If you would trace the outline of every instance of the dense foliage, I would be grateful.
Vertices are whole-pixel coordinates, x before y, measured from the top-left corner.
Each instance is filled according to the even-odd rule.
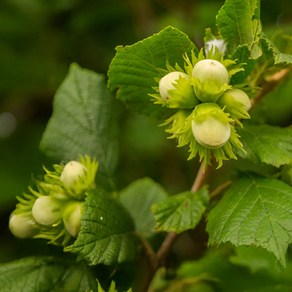
[[[262,27],[259,0],[226,0],[216,15],[216,28],[206,28],[203,40],[199,46],[181,29],[169,26],[131,45],[118,46],[109,66],[106,76],[73,63],[65,79],[56,91],[53,103],[53,111],[40,141],[40,149],[46,156],[43,172],[33,177],[30,185],[23,195],[18,194],[16,207],[9,217],[10,232],[20,239],[19,246],[28,242],[36,246],[36,251],[0,265],[0,291],[241,291],[290,291],[292,262],[289,246],[292,242],[292,187],[291,70],[292,56],[289,47],[291,36],[284,33],[271,38]],[[152,172],[147,172],[147,163],[153,163]],[[163,169],[165,176],[154,172]]]

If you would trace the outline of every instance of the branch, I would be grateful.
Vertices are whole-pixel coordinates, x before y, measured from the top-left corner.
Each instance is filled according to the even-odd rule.
[[[178,234],[175,232],[170,232],[165,239],[159,249],[156,254],[158,265],[158,267],[162,265],[163,265],[165,258],[172,246],[176,239]]]
[[[230,186],[232,182],[229,180],[216,187],[210,194],[210,198],[213,198],[218,195],[222,193],[222,191],[229,187]]]
[[[148,288],[158,268],[163,265],[166,257],[178,236],[177,232],[170,232],[166,237],[158,250],[155,254],[152,248],[147,241],[142,240],[143,245],[147,255],[148,255],[149,271],[149,277],[146,277],[146,281],[141,286],[142,291],[148,291]],[[205,181],[209,168],[208,166],[205,166],[204,161],[202,161],[191,189],[192,193],[198,191]]]
[[[157,259],[156,255],[148,241],[142,236],[139,236],[140,239],[142,243],[146,254],[146,259],[147,257],[148,264],[152,271],[151,272],[151,273],[155,273],[156,270],[158,265]]]
[[[204,161],[202,161],[196,177],[191,189],[192,192],[197,192],[203,184],[207,176],[207,172],[208,172],[210,168],[207,166],[205,167]]]
[[[156,254],[157,258],[158,266],[162,265],[164,261],[166,256],[171,248],[176,239],[178,235],[178,234],[174,232],[170,232],[166,237]],[[202,161],[200,166],[193,184],[191,190],[193,192],[197,192],[203,184],[207,176],[207,173],[209,169],[209,167],[205,165],[204,161]]]
[[[268,81],[263,87],[256,97],[252,100],[251,101],[253,106],[259,102],[265,95],[273,90],[290,72],[291,70],[291,68],[286,68],[284,69],[283,69],[270,76],[267,80]]]

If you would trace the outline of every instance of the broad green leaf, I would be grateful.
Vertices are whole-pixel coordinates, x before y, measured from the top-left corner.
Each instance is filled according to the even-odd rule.
[[[231,256],[230,260],[233,264],[249,268],[252,273],[263,270],[270,271],[268,272],[277,274],[280,270],[278,266],[274,256],[265,249],[257,247],[248,246],[241,246],[237,248],[236,249],[236,254]]]
[[[277,47],[266,35],[262,34],[262,44],[265,51],[272,54],[272,55],[274,62],[275,65],[283,64],[286,65],[292,64],[292,56],[291,54],[281,53],[278,49]]]
[[[209,214],[208,219],[207,230],[209,234],[209,245],[216,245],[226,242],[230,242],[236,246],[246,245],[249,246],[258,246],[264,248],[273,253],[283,266],[285,266],[285,254],[288,246],[292,241],[292,188],[284,183],[275,179],[265,178],[250,175],[242,178],[232,185],[221,200]]]
[[[165,199],[168,196],[165,190],[158,184],[152,180],[148,178],[144,178],[136,181],[123,190],[120,194],[120,201],[127,209],[134,219],[136,227],[136,231],[142,235],[147,237],[152,235],[154,231],[155,223],[153,215],[151,212],[151,206],[156,203],[158,203]]]
[[[55,96],[53,106],[53,113],[45,131],[40,146],[40,148],[49,156],[59,160],[69,160],[78,158],[80,154],[96,157],[99,162],[99,170],[103,173],[110,174],[115,168],[117,161],[117,133],[114,111],[113,98],[107,90],[103,76],[73,64],[71,67],[68,75],[60,86]]]
[[[220,272],[224,273],[229,270],[229,263],[227,259],[231,251],[224,249],[208,249],[208,251],[200,258],[194,261],[185,261],[178,269],[177,273],[180,278],[193,278],[191,277],[200,278],[203,280],[209,280],[211,281],[220,278]]]
[[[206,209],[209,200],[208,193],[206,188],[202,188],[201,190],[195,193],[193,192],[187,192],[172,196],[161,202],[157,204],[153,205],[152,209],[156,223],[155,227],[157,231],[165,231],[169,232],[173,231],[179,233],[180,233],[186,230],[194,228],[199,222],[202,216]]]
[[[103,264],[110,265],[132,260],[135,258],[138,245],[136,237],[134,233],[135,226],[133,221],[126,209],[116,200],[110,196],[110,194],[100,190],[96,190],[88,194],[85,203],[81,223],[81,229],[77,238],[73,245],[66,247],[65,251],[73,252],[78,254],[79,258],[84,259],[88,262],[89,265]]]
[[[251,58],[256,59],[261,56],[262,53],[259,45],[262,29],[260,19],[260,0],[226,0],[225,3],[219,11],[216,17],[216,24],[224,39],[227,42],[230,53],[239,45],[247,45],[250,51]]]
[[[97,291],[97,283],[95,278],[90,271],[84,264],[58,257],[29,257],[6,263],[0,265],[0,284],[1,282],[0,292],[7,292],[17,291],[28,292],[52,292],[69,291],[84,292]]]
[[[109,79],[109,87],[112,91],[118,89],[117,93],[117,97],[124,101],[136,111],[145,113],[150,115],[161,114],[162,106],[153,104],[152,99],[148,94],[154,93],[153,86],[158,86],[158,82],[154,78],[160,78],[165,74],[158,69],[166,69],[167,62],[174,67],[176,63],[183,67],[183,54],[190,53],[192,49],[196,49],[195,46],[185,34],[177,29],[169,26],[158,33],[134,44],[130,46],[121,47],[117,47],[117,52],[110,65],[108,73]]]
[[[286,270],[281,269],[277,270],[263,270],[252,272],[247,268],[232,264],[229,259],[233,252],[225,246],[218,249],[209,249],[207,253],[199,259],[192,261],[186,261],[182,263],[177,272],[179,280],[186,280],[195,279],[192,289],[196,287],[196,283],[201,282],[207,283],[214,289],[210,291],[243,292],[289,292],[292,284],[291,271],[292,263],[288,261]]]
[[[251,125],[245,125],[242,129],[238,130],[239,135],[241,136],[241,140],[244,146],[246,153],[241,152],[241,157],[249,159],[255,162],[260,162],[272,165],[276,167],[280,167],[281,165],[288,164],[292,162],[292,128],[282,128],[273,126],[263,125],[259,126]]]

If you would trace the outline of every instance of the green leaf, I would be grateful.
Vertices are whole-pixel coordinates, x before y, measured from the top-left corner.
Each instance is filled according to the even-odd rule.
[[[84,211],[81,221],[81,229],[77,238],[73,245],[66,247],[65,251],[73,252],[78,254],[79,258],[84,259],[88,262],[89,265],[103,264],[110,265],[126,261],[130,261],[135,258],[138,244],[137,239],[134,233],[135,226],[133,221],[126,209],[116,200],[111,197],[109,193],[107,193],[102,190],[96,190],[88,194],[85,202]]]
[[[277,47],[266,35],[262,34],[262,45],[264,49],[265,52],[269,54],[269,53],[272,54],[273,60],[274,60],[274,64],[277,65],[281,64],[286,65],[292,64],[292,56],[291,54],[281,53],[278,49]]]
[[[246,153],[241,152],[240,155],[244,158],[252,160],[254,162],[261,162],[272,165],[278,167],[282,165],[292,163],[292,128],[282,128],[273,126],[263,125],[259,126],[251,125],[246,125],[241,129],[237,131],[241,137],[241,141],[243,144]]]
[[[62,258],[46,257],[28,257],[13,262],[5,263],[0,265],[0,274],[1,292],[21,291],[24,292],[48,292],[71,291],[82,292],[97,291],[97,283],[95,278],[84,264]]]
[[[158,33],[134,44],[130,46],[121,47],[117,47],[117,52],[110,65],[108,73],[109,79],[109,87],[112,91],[118,89],[117,93],[117,97],[124,101],[134,110],[151,115],[159,114],[164,109],[159,105],[153,104],[152,99],[148,93],[154,93],[153,86],[159,86],[155,78],[160,78],[165,74],[159,69],[166,69],[167,62],[174,67],[176,63],[183,67],[183,54],[190,53],[192,49],[196,49],[195,46],[185,34],[177,29],[169,26]]]
[[[136,227],[136,231],[142,235],[148,237],[152,235],[154,230],[155,223],[153,215],[151,212],[151,206],[156,203],[158,203],[165,199],[168,195],[164,189],[158,184],[152,180],[148,178],[144,178],[136,181],[130,185],[121,192],[119,197],[121,202],[127,209],[134,219]]]
[[[256,61],[250,58],[250,52],[248,46],[249,45],[239,45],[235,50],[232,55],[232,59],[236,59],[238,63],[241,63],[244,70],[238,72],[231,77],[231,85],[243,83],[249,75],[253,69],[256,63]]]
[[[275,274],[279,272],[280,270],[276,264],[277,263],[274,256],[265,249],[256,247],[246,246],[241,246],[237,248],[236,249],[236,254],[230,257],[230,260],[233,264],[249,268],[252,273],[259,271],[265,270]]]
[[[262,53],[259,45],[262,29],[260,19],[260,0],[226,0],[225,3],[219,11],[216,17],[216,24],[224,39],[227,42],[230,53],[239,45],[247,45],[250,51],[251,58],[256,59],[261,56]]]
[[[49,121],[41,142],[40,147],[47,155],[58,160],[70,160],[86,154],[92,157],[96,157],[99,162],[99,171],[108,174],[112,173],[117,163],[117,135],[116,122],[114,116],[113,99],[107,90],[103,76],[73,64],[71,65],[69,73],[59,88],[54,98],[53,111],[52,117]]]
[[[186,230],[194,228],[198,224],[204,213],[208,204],[209,200],[208,193],[206,188],[202,188],[201,190],[195,193],[193,192],[185,192],[168,198],[160,203],[153,205],[152,210],[153,211],[156,223],[156,230],[159,231],[175,232],[180,233]]]
[[[177,271],[178,278],[182,280],[185,279],[194,279],[194,287],[197,283],[206,282],[214,289],[210,291],[243,292],[289,292],[292,284],[291,275],[291,262],[288,261],[286,270],[281,269],[261,270],[257,272],[252,272],[247,268],[232,264],[229,259],[233,252],[231,249],[226,246],[222,246],[221,248],[209,249],[205,255],[200,258],[193,261],[184,261]]]
[[[273,179],[259,177],[250,175],[242,178],[232,185],[221,200],[209,214],[208,219],[207,230],[209,234],[209,245],[216,245],[226,242],[230,242],[236,246],[244,245],[251,246],[249,245],[262,247],[273,253],[283,266],[285,266],[285,254],[288,246],[292,241],[292,188],[280,181]]]

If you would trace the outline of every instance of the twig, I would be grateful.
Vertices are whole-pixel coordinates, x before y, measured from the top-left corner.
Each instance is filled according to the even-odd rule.
[[[200,187],[201,187],[205,180],[207,175],[207,171],[209,171],[209,167],[207,165],[206,167],[203,160],[200,166],[196,177],[191,189],[192,192],[194,192],[198,191]]]
[[[230,186],[232,182],[229,180],[216,187],[210,194],[210,198],[213,198],[218,195],[222,193],[222,191],[229,187]]]
[[[156,254],[158,265],[159,266],[163,265],[163,263],[167,254],[172,246],[177,237],[178,234],[175,232],[170,232],[167,236],[158,250]]]
[[[262,89],[258,94],[253,100],[251,100],[253,106],[259,102],[265,95],[271,91],[288,75],[291,70],[291,68],[286,68],[277,72],[268,78],[267,81],[268,81]]]
[[[174,232],[170,232],[167,236],[162,244],[156,254],[158,263],[160,266],[164,261],[166,256],[176,239],[178,234]],[[208,166],[205,167],[204,161],[202,161],[198,171],[194,182],[192,186],[191,191],[194,192],[198,191],[203,184],[206,178],[208,170]]]
[[[168,253],[173,245],[178,236],[177,232],[170,232],[166,237],[158,250],[155,254],[152,248],[148,242],[142,238],[142,242],[147,255],[149,266],[149,275],[147,278],[146,282],[143,283],[143,290],[147,291],[148,288],[158,268],[162,266]],[[266,84],[259,93],[256,98],[252,101],[252,105],[256,104],[261,98],[269,92],[273,90],[274,88],[290,71],[289,69],[284,69],[271,76]],[[192,192],[197,192],[204,183],[210,169],[207,164],[205,167],[204,161],[202,161],[191,189]],[[231,185],[231,181],[228,180],[213,190],[210,195],[210,198],[213,198],[218,195],[224,190]]]
[[[172,232],[167,235],[167,236],[157,252],[156,255],[158,265],[157,268],[161,266],[164,262],[165,258],[172,246],[176,239],[179,234]],[[257,102],[266,94],[270,91],[273,90],[276,85],[288,74],[290,70],[284,69],[277,73],[272,76],[267,84],[253,101],[253,106]],[[197,192],[203,184],[207,176],[210,169],[208,166],[205,166],[204,161],[202,161],[195,179],[191,189],[192,192]],[[218,195],[224,190],[230,186],[232,182],[228,180],[214,189],[210,195],[210,198],[213,198]]]
[[[147,291],[152,279],[154,276],[157,269],[163,265],[166,257],[178,236],[177,232],[170,232],[166,237],[158,250],[155,254],[151,246],[146,241],[142,240],[145,250],[148,256],[149,268],[151,268],[149,271],[149,277],[147,277],[147,282],[143,283],[143,291]],[[202,161],[191,189],[192,193],[198,191],[203,184],[206,178],[209,167],[207,165],[205,168],[204,161]]]
[[[142,237],[144,236],[139,236],[140,239],[142,243],[147,256],[146,256],[149,266],[152,270],[152,272],[155,272],[157,268],[158,264],[156,255],[151,246],[147,240]]]

